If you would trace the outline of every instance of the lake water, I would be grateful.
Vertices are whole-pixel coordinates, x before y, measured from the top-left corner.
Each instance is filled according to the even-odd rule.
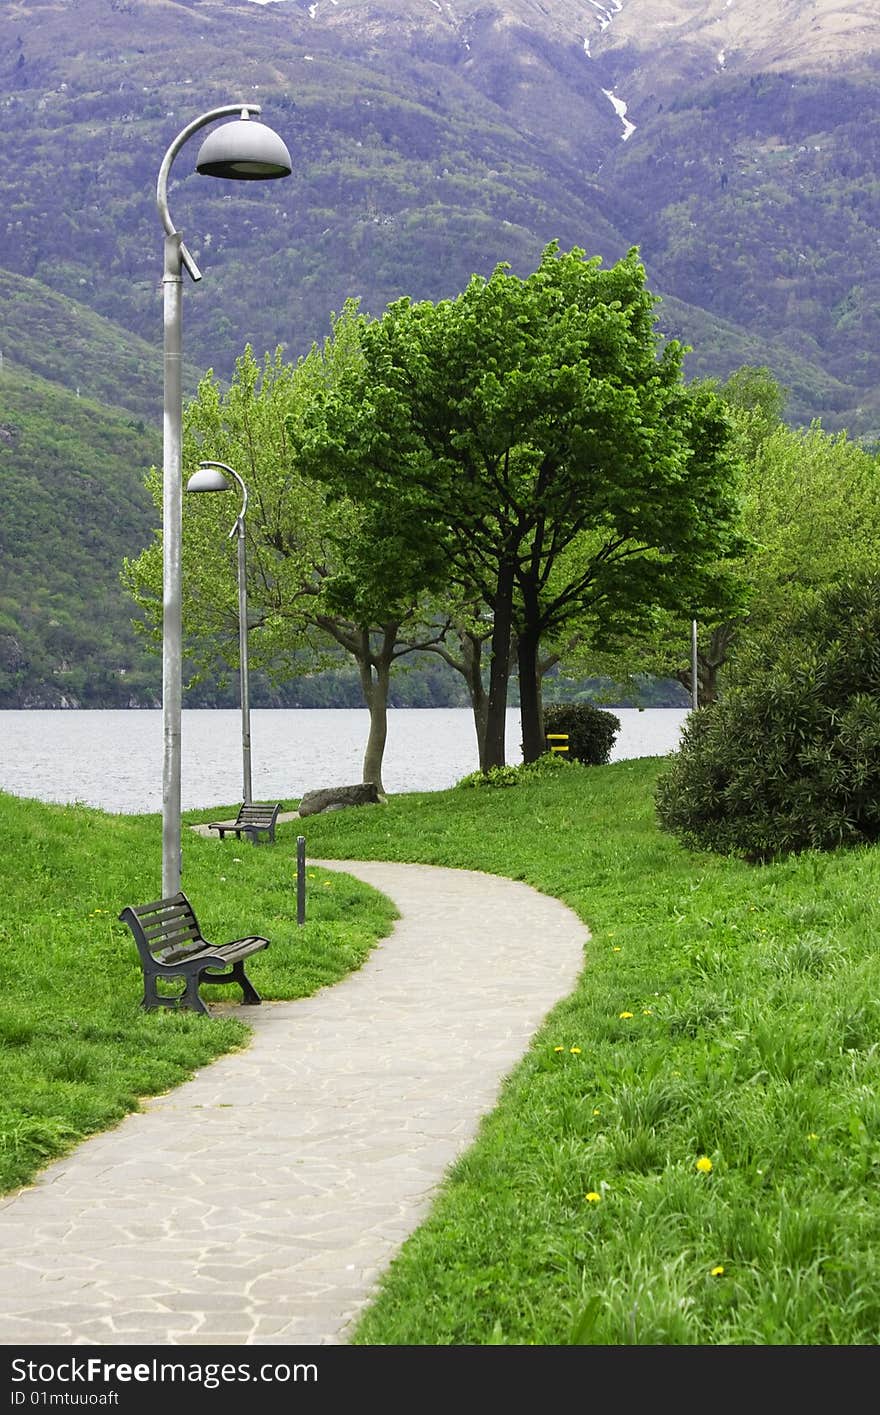
[[[115,813],[161,812],[162,805],[162,710],[138,710],[0,711],[0,789],[21,797],[64,803],[80,802]],[[252,796],[261,800],[298,798],[308,790],[359,782],[369,719],[366,709],[251,709]],[[391,709],[382,779],[387,793],[445,789],[478,767],[474,722],[469,709]],[[237,709],[186,709],[181,716],[181,793],[183,810],[229,804],[242,799],[241,715]],[[610,760],[667,754],[677,748],[688,709],[614,709],[621,726]],[[507,715],[507,761],[521,762],[519,711],[511,708]]]

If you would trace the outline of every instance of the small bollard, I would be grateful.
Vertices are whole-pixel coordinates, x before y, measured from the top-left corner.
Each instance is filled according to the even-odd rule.
[[[306,911],[305,903],[306,887],[305,854],[305,837],[297,836],[297,922],[300,926],[305,923]]]
[[[565,733],[547,733],[546,740],[550,747],[550,752],[567,753],[569,750],[569,734]]]

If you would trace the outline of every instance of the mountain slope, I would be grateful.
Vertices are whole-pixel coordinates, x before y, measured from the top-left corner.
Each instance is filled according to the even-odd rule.
[[[118,585],[119,562],[146,543],[155,515],[142,487],[143,470],[161,457],[162,234],[155,206],[155,179],[167,145],[196,115],[226,101],[256,101],[290,146],[295,172],[282,183],[204,182],[193,173],[198,138],[187,145],[172,169],[171,209],[205,275],[183,291],[187,391],[208,366],[227,376],[246,342],[295,357],[328,333],[331,313],[354,295],[374,315],[398,295],[442,299],[502,260],[526,275],[550,239],[614,260],[638,244],[656,295],[659,330],[688,344],[687,376],[722,378],[743,363],[768,364],[790,392],[786,416],[880,440],[880,182],[880,13],[863,0],[509,0],[490,4],[419,0],[11,0],[0,8],[0,131],[9,160],[0,167],[0,462],[6,507],[0,530],[0,701],[21,704],[24,681],[45,685],[42,701],[150,701],[159,667],[130,636],[130,608]]]
[[[132,334],[79,301],[58,294],[37,281],[0,268],[0,323],[3,356],[19,367],[104,405],[124,409],[156,424],[162,421],[163,349]],[[194,392],[200,375],[191,361],[186,361],[184,379],[188,394]],[[4,390],[0,382],[0,401]]]
[[[157,700],[160,672],[132,630],[133,607],[123,594],[118,578],[123,556],[136,556],[151,537],[156,515],[142,480],[150,464],[161,460],[161,435],[135,416],[105,409],[90,399],[63,390],[4,358],[0,390],[0,482],[3,488],[3,515],[0,519],[0,706],[124,706]]]
[[[618,82],[635,103],[650,94],[662,97],[681,93],[683,86],[701,85],[721,74],[747,76],[773,72],[803,76],[870,75],[880,46],[880,14],[872,0],[748,0],[623,0],[609,25],[602,26],[590,49],[597,58],[612,64]]]
[[[788,416],[872,436],[878,429],[873,390],[879,383],[875,267],[880,228],[876,187],[880,140],[877,88],[880,18],[866,0],[845,6],[821,0],[501,0],[490,4],[416,0],[283,0],[18,0],[0,9],[0,130],[19,161],[0,170],[0,263],[90,307],[157,348],[161,340],[161,235],[153,197],[158,166],[169,142],[195,115],[228,100],[257,101],[292,150],[294,175],[276,183],[203,182],[192,174],[198,141],[188,144],[172,172],[171,209],[206,277],[185,291],[185,349],[195,366],[228,374],[245,343],[298,355],[327,333],[331,313],[354,295],[374,315],[401,294],[434,299],[458,292],[473,272],[487,274],[499,260],[527,274],[550,239],[614,260],[635,244],[641,249],[652,288],[741,330],[738,340],[717,343],[716,375],[731,372],[733,345],[783,346],[818,373],[799,383],[812,393],[792,404]]]

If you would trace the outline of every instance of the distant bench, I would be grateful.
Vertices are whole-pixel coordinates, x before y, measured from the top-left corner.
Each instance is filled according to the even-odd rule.
[[[207,829],[218,831],[221,840],[225,838],[226,833],[234,833],[239,840],[243,834],[255,845],[259,843],[260,833],[266,833],[268,841],[274,842],[276,822],[282,803],[243,802],[234,822],[216,822],[208,824]]]
[[[183,892],[173,896],[140,906],[126,906],[118,917],[130,927],[139,951],[144,979],[144,994],[142,1006],[148,1010],[160,1007],[185,1007],[209,1015],[208,1010],[199,994],[199,983],[211,984],[236,983],[241,987],[244,1004],[258,1005],[262,999],[244,973],[244,959],[269,946],[269,940],[260,936],[247,936],[216,947],[203,937],[192,906]],[[158,990],[157,981],[182,978],[186,981],[183,993],[177,996],[161,995]]]

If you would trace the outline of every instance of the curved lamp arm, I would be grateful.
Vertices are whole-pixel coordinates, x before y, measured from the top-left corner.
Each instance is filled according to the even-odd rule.
[[[209,111],[194,120],[181,131],[169,147],[161,164],[157,184],[157,206],[167,236],[179,235],[170,216],[167,198],[167,184],[172,163],[183,145],[195,132],[216,119],[237,114],[243,117],[262,112],[260,105],[238,103],[230,105],[225,105]],[[194,281],[201,280],[201,273],[188,250],[181,240],[180,245],[180,260]]]
[[[242,495],[242,507],[228,535],[229,539],[235,534],[244,535],[244,525],[248,502],[248,493],[246,485],[240,475],[230,466],[222,462],[208,460],[199,462],[199,468],[213,468],[231,476],[240,488]]]

